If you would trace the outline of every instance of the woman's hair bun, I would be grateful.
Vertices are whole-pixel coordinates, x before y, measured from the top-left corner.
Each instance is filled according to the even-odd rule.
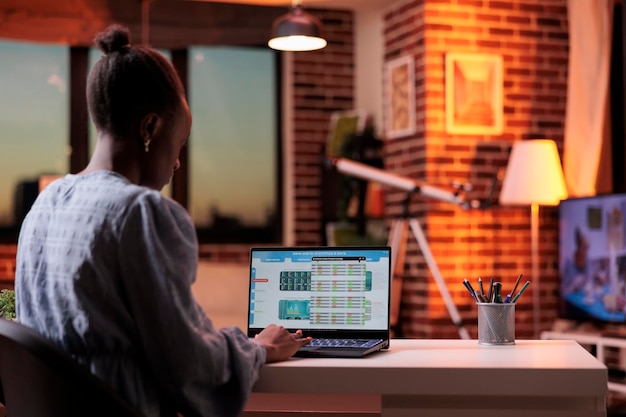
[[[94,42],[97,47],[106,54],[119,51],[130,46],[130,40],[129,29],[117,24],[113,24],[104,31],[96,35]]]

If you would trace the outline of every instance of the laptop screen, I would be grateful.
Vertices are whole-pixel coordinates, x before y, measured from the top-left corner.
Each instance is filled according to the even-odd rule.
[[[265,247],[250,249],[249,333],[254,333],[272,323],[283,326],[291,330],[301,329],[310,334],[344,332],[366,334],[370,331],[389,332],[389,315],[391,256],[390,248],[385,246],[377,247]]]

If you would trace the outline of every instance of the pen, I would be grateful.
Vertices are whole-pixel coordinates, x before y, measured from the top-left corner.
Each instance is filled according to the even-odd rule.
[[[492,302],[493,294],[493,292],[494,278],[491,278],[490,281],[489,290],[488,294],[487,299],[488,302]]]
[[[510,293],[508,294],[507,294],[505,298],[504,303],[510,303],[511,299],[511,293]]]
[[[514,294],[519,284],[523,274],[520,273],[517,279],[512,291],[510,292],[511,296]]]
[[[463,280],[463,285],[468,292],[469,290],[469,292],[472,297],[472,298],[476,299],[476,296],[474,295],[474,291],[471,290],[467,285],[467,280]],[[478,301],[477,299],[476,301]]]
[[[511,302],[511,303],[515,303],[517,300],[525,290],[530,284],[530,281],[526,281],[525,283],[520,290],[517,295],[514,296]]]
[[[480,301],[476,298],[474,292],[469,285],[469,283],[466,278],[463,282],[463,284],[470,293],[474,299],[478,302]]]
[[[476,301],[480,301],[476,298],[475,294],[475,291],[472,286],[468,279],[464,279],[464,284],[470,292],[472,295],[476,300]]]
[[[481,277],[479,277],[478,280],[479,284],[479,288],[481,296],[482,296],[486,295],[484,293],[483,283]]]

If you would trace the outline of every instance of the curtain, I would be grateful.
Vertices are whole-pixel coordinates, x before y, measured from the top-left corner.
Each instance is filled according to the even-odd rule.
[[[606,179],[611,177],[601,170],[610,169],[610,163],[605,163],[607,153],[602,151],[608,131],[609,93],[610,66],[614,0],[568,0],[569,48],[569,62],[563,161],[564,174],[570,197],[575,197],[595,195],[600,191],[606,191]]]

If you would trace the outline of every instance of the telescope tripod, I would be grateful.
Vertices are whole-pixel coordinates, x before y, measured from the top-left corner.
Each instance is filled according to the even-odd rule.
[[[460,316],[448,291],[444,280],[431,252],[423,230],[420,224],[416,218],[409,218],[408,213],[408,203],[410,196],[405,200],[404,217],[392,220],[388,238],[388,244],[391,248],[392,259],[391,259],[393,271],[392,275],[391,292],[390,323],[392,331],[398,336],[400,320],[399,320],[405,259],[407,244],[407,234],[409,226],[425,259],[428,267],[434,278],[452,321],[457,327],[459,334],[462,339],[470,339],[469,333],[462,323]]]

